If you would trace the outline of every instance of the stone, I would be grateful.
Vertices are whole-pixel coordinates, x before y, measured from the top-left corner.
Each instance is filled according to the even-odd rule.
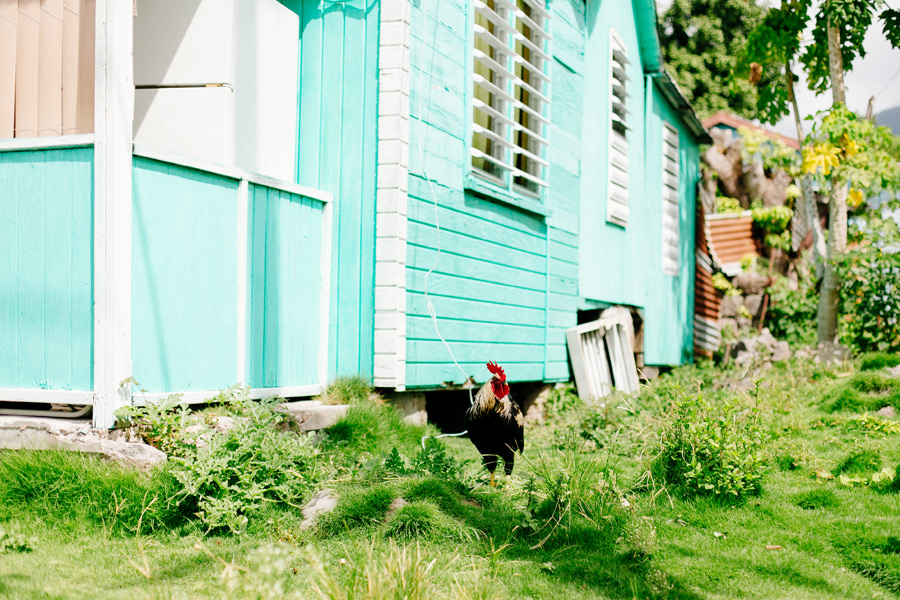
[[[393,514],[405,506],[409,504],[406,500],[401,497],[397,497],[389,506],[386,514],[386,518],[390,518]]]
[[[900,365],[897,365],[887,370],[888,373],[891,377],[900,378]]]
[[[388,403],[396,409],[402,416],[402,420],[406,423],[419,426],[423,426],[427,424],[426,399],[424,393],[406,392],[400,392],[389,395]]]
[[[33,449],[37,450],[56,449],[98,454],[128,466],[147,469],[166,460],[166,455],[157,449],[143,443],[132,429],[107,430],[103,429],[93,429],[90,421],[34,417],[0,416],[0,449]]]
[[[337,498],[333,490],[326,488],[319,491],[301,510],[303,517],[300,525],[301,529],[307,529],[313,526],[320,515],[328,513],[334,510],[337,505]]]
[[[896,415],[896,410],[893,406],[889,405],[883,407],[874,413],[875,415],[886,418],[894,418]]]
[[[775,345],[777,341],[771,333],[768,328],[764,328],[760,333],[757,338],[758,344],[763,346],[770,351],[773,350]]]
[[[147,444],[112,440],[104,440],[100,443],[102,455],[106,458],[147,472],[153,467],[167,460],[167,454]]]
[[[787,341],[780,340],[775,342],[772,352],[772,362],[782,362],[788,360],[791,355],[790,347]]]
[[[329,428],[347,413],[348,405],[326,405],[319,401],[313,400],[305,401],[287,402],[280,405],[280,409],[287,413],[295,419],[301,431],[315,431]]]
[[[758,273],[748,271],[740,273],[734,278],[732,282],[735,287],[739,289],[745,294],[761,294],[769,284],[769,277]]]
[[[830,343],[821,344],[817,347],[816,358],[817,362],[826,364],[841,363],[847,361],[850,355],[849,350],[839,344],[828,342]]]
[[[759,315],[761,309],[764,296],[761,294],[751,294],[744,297],[744,305],[750,314],[755,317]]]
[[[743,297],[739,295],[726,295],[722,300],[720,306],[720,313],[722,317],[736,317],[739,313],[739,309],[743,302]]]

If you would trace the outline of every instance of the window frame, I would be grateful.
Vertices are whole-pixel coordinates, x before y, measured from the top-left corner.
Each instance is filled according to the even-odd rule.
[[[522,111],[514,105],[523,103],[519,100],[524,89],[515,83],[518,68],[516,60],[509,58],[499,66],[514,77],[503,77],[503,94],[514,101],[504,100],[500,118],[503,128],[502,142],[493,142],[504,147],[499,176],[473,164],[479,151],[475,146],[475,136],[481,126],[476,123],[476,109],[480,99],[476,98],[477,77],[476,64],[477,17],[484,8],[505,17],[502,28],[507,31],[518,31],[519,17],[518,0],[493,0],[495,5],[502,5],[503,14],[487,6],[488,0],[474,0],[472,14],[468,21],[469,33],[466,52],[467,98],[466,123],[464,189],[544,216],[549,214],[543,203],[547,187],[550,164],[548,159],[551,96],[550,64],[552,57],[550,46],[552,15],[541,0],[520,0],[541,16],[540,21],[533,21],[540,29],[537,35],[543,43],[540,47],[540,77],[531,72],[531,76],[541,80],[540,86],[534,86],[527,80],[521,80],[541,96],[526,104],[532,111]],[[539,122],[531,141],[538,144],[536,153],[533,146],[520,149],[537,158],[538,166],[536,170],[524,169],[527,178],[540,180],[531,187],[517,181],[523,171],[517,168],[517,157],[523,155],[512,148],[519,145],[518,134],[523,129],[529,129],[518,116],[518,112],[533,112]],[[518,40],[511,34],[506,34],[504,42],[511,56],[519,56],[521,61],[532,63],[517,52]]]

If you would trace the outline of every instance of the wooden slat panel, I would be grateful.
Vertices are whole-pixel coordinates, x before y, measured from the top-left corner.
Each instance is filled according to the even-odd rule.
[[[38,136],[62,136],[62,85],[63,51],[63,0],[43,0],[40,5],[39,44],[38,63],[39,67],[38,86]]]
[[[16,106],[15,125],[15,137],[36,137],[38,133],[39,63],[40,0],[19,0],[19,9],[17,25],[16,70],[15,99]]]
[[[16,62],[18,6],[18,0],[0,0],[0,139],[14,137],[15,113],[15,84]]]

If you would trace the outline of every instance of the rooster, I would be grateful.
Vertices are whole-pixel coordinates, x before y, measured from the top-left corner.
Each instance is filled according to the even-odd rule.
[[[514,451],[524,452],[524,417],[519,406],[510,396],[510,390],[504,370],[494,362],[490,362],[486,365],[493,377],[476,393],[473,404],[467,412],[467,418],[469,437],[478,450],[482,454],[484,465],[491,475],[491,487],[495,486],[494,472],[496,468],[498,457],[503,459],[506,476],[511,475],[514,464]]]

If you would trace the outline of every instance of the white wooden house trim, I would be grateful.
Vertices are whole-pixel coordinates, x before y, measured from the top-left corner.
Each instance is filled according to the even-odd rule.
[[[378,156],[376,210],[374,356],[374,385],[405,390],[406,370],[406,276],[408,177],[409,172],[410,20],[410,0],[384,0],[380,20],[379,77]]]
[[[94,134],[78,134],[76,135],[70,135],[46,137],[19,138],[0,140],[0,152],[45,150],[87,147],[94,145],[95,138]]]
[[[131,299],[132,143],[134,103],[133,70],[133,8],[131,3],[118,0],[96,0],[95,74],[94,241],[94,400],[93,420],[94,428],[111,428],[115,423],[115,410],[130,403],[131,386],[125,382],[132,374],[131,347]]]

